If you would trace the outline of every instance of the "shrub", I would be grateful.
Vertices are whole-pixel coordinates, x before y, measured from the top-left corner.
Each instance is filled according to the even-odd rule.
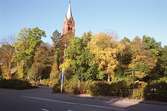
[[[40,80],[40,84],[44,86],[50,86],[50,79],[42,79],[44,80]]]
[[[80,92],[79,83],[78,85],[79,81],[78,80],[74,75],[71,79],[67,80],[64,81],[63,90],[64,93],[75,94],[80,94],[81,90]],[[53,87],[53,92],[56,93],[60,93],[61,91],[61,86],[60,82],[61,81],[57,82],[56,83]]]
[[[78,81],[77,77],[73,77],[69,80],[65,81],[64,87],[64,91],[67,93],[74,94],[80,94],[80,90],[79,86],[80,88],[79,79]]]
[[[96,96],[114,96],[123,97],[127,97],[131,94],[130,85],[128,84],[127,83],[125,80],[120,80],[122,81],[116,81],[111,83],[103,82],[95,82],[91,85],[90,86],[89,91],[91,95]]]
[[[136,81],[136,82],[131,85],[131,86],[133,89],[132,95],[129,97],[135,99],[140,99],[144,98],[144,90],[147,84],[148,83],[142,82]]]
[[[0,74],[0,80],[4,79],[3,78],[2,74],[1,76]]]
[[[40,80],[40,85],[46,86],[53,87],[56,85],[54,84],[59,84],[60,80],[58,78],[56,79],[46,79]]]
[[[113,96],[124,97],[128,97],[131,93],[130,83],[129,85],[125,80],[120,80],[122,81],[118,81],[111,83],[111,91],[110,89],[111,93],[110,91],[111,94],[109,95]]]
[[[54,88],[52,89],[54,93],[60,93],[61,91],[60,84],[56,84],[52,87]]]
[[[91,86],[90,84],[89,93],[93,96],[109,96],[110,94],[111,87],[109,83],[105,82],[94,82]]]
[[[0,80],[0,88],[14,89],[20,90],[25,89],[33,88],[31,84],[27,81],[19,80]]]
[[[91,85],[93,84],[93,81],[83,81],[85,82],[81,82],[80,87],[80,93],[83,94],[89,94],[90,92],[89,93],[90,89],[89,91]]]
[[[166,101],[167,101],[167,81],[162,79],[159,79],[161,80],[151,82],[150,85],[149,83],[145,89],[144,95],[145,99],[151,100]]]

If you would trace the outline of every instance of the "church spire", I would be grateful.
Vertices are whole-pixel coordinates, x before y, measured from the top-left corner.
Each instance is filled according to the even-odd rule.
[[[68,5],[68,10],[66,15],[67,19],[73,18],[72,17],[72,13],[71,4],[71,0],[68,0],[69,4]]]
[[[65,16],[65,19],[63,29],[63,33],[61,34],[65,35],[70,34],[70,33],[74,35],[75,33],[75,21],[72,15],[71,2],[71,0],[68,0],[68,8],[67,12]]]

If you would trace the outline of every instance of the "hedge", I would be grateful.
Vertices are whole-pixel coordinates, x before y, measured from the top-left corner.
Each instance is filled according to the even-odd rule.
[[[147,85],[146,89],[145,87],[144,95],[145,99],[150,100],[162,101],[166,101],[167,103],[167,82],[163,81],[158,82],[156,81],[155,83],[155,81]]]
[[[13,89],[20,90],[32,88],[36,88],[32,86],[28,81],[18,80],[14,79],[16,80],[7,80],[3,79],[5,80],[0,80],[0,88]]]

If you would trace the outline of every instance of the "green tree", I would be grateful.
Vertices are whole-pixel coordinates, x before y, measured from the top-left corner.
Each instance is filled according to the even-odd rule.
[[[166,76],[167,74],[167,46],[164,46],[161,51],[160,56],[158,58],[157,67],[156,65],[154,73],[158,74],[160,74],[156,76]]]
[[[44,37],[45,37],[45,32],[37,27],[35,28],[26,28],[21,30],[18,36],[18,38],[14,46],[15,48],[16,53],[15,58],[16,58],[18,74],[18,78],[24,78],[27,74],[28,70],[31,66],[33,61],[33,57],[35,53],[36,47],[42,42],[41,38]]]
[[[60,66],[62,61],[62,55],[61,55],[63,51],[62,49],[61,51],[61,33],[56,30],[57,31],[54,31],[51,38],[53,43],[53,48],[52,46],[53,54],[53,58],[52,69],[50,75],[50,76],[51,81],[55,81],[53,82],[57,81],[58,82],[60,70]]]
[[[165,46],[162,51],[161,59],[162,63],[161,64],[164,69],[164,75],[167,75],[167,57],[166,59],[167,55],[167,46]]]
[[[41,43],[36,49],[35,54],[33,58],[33,62],[31,67],[28,72],[28,75],[27,75],[30,80],[32,80],[36,81],[42,79],[48,79],[51,71],[51,66],[52,58],[50,49],[48,45],[44,43]]]
[[[131,43],[131,47],[133,55],[132,57],[132,61],[130,65],[129,66],[129,67],[132,72],[133,76],[137,77],[138,78],[142,78],[149,74],[152,74],[150,73],[152,70],[156,65],[157,60],[152,53],[150,49],[145,48],[145,46],[143,40],[138,37],[136,37]]]
[[[124,41],[122,41],[118,44],[122,45],[122,48],[118,51],[116,57],[117,55],[117,58],[118,64],[116,73],[120,76],[126,76],[126,74],[128,70],[129,65],[132,61],[132,55],[133,57],[132,51],[130,46],[130,42],[124,39],[122,40]]]
[[[144,35],[146,36],[143,36],[143,40],[144,46],[145,48],[150,50],[155,57],[156,57],[160,54],[161,48],[161,43],[155,41],[154,38],[152,38],[148,36]]]
[[[71,75],[76,75],[79,80],[81,81],[92,80],[96,80],[97,78],[98,72],[99,74],[98,70],[99,71],[97,66],[93,61],[93,56],[90,52],[89,49],[85,43],[83,36],[82,38],[74,38],[71,42],[68,48],[66,49],[65,54],[65,61],[62,65],[63,68],[64,66],[67,72],[71,72],[73,74]]]

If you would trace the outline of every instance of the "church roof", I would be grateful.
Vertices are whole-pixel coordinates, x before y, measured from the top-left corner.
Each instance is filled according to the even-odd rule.
[[[69,1],[68,10],[66,15],[67,19],[73,18],[72,17],[72,11],[71,6],[71,2],[72,1],[68,0]]]

